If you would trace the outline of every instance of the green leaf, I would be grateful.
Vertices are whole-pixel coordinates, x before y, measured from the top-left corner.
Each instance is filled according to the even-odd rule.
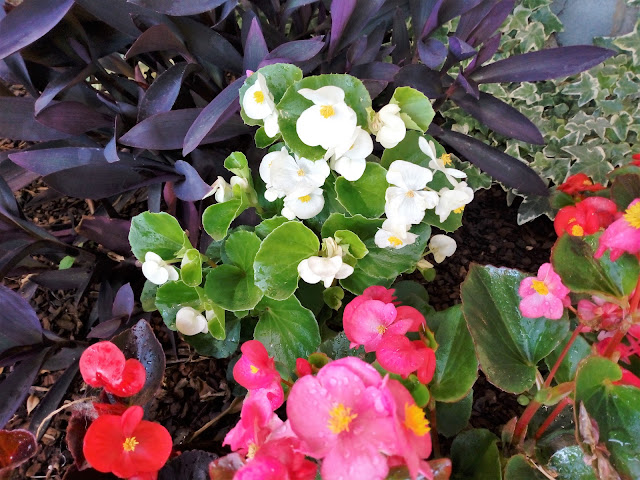
[[[389,185],[386,179],[386,170],[378,164],[368,161],[365,170],[362,176],[358,180],[351,182],[344,177],[340,177],[336,180],[335,187],[338,201],[342,204],[351,215],[355,215],[359,214],[369,218],[378,218],[384,213],[385,205],[385,194],[386,190]]]
[[[363,241],[374,238],[375,234],[382,225],[383,220],[379,219],[368,219],[361,215],[356,215],[351,217],[341,213],[332,213],[323,224],[321,232],[322,238],[334,237],[339,230],[348,230],[354,233]]]
[[[451,458],[453,466],[451,480],[502,480],[500,457],[497,446],[498,438],[492,433],[485,429],[474,429],[462,433],[455,438],[451,447]]]
[[[462,226],[463,211],[459,213],[451,212],[447,218],[444,222],[440,222],[439,216],[435,213],[435,209],[429,209],[431,210],[426,210],[425,215],[422,221],[427,224],[435,227],[446,232],[453,232]]]
[[[170,281],[160,286],[156,292],[156,306],[168,328],[175,331],[176,329],[175,323],[177,311],[184,307],[191,307],[199,311],[203,310],[202,305],[203,293],[201,288],[187,285],[181,281]]]
[[[334,337],[325,341],[318,347],[318,351],[323,353],[334,360],[352,356],[364,359],[365,355],[364,347],[362,346],[353,349],[349,347],[350,343],[344,332],[340,332]]]
[[[505,480],[545,480],[546,477],[529,464],[523,455],[519,454],[511,457],[507,463],[505,470]]]
[[[254,259],[261,245],[261,241],[255,233],[248,231],[238,230],[229,235],[224,244],[224,251],[226,256],[230,263],[248,272],[253,270]]]
[[[298,155],[313,160],[322,159],[326,151],[321,147],[311,147],[303,143],[298,137],[296,130],[296,122],[302,113],[314,104],[298,93],[299,88],[307,88],[315,90],[324,86],[332,85],[342,88],[345,93],[345,103],[354,110],[357,116],[357,124],[366,129],[368,122],[368,115],[366,109],[371,107],[371,99],[367,90],[362,82],[353,76],[341,74],[324,74],[326,75],[310,76],[297,82],[289,88],[277,106],[280,115],[278,122],[283,139],[289,148]]]
[[[427,318],[435,312],[433,308],[429,303],[429,296],[427,291],[424,286],[417,282],[408,280],[404,280],[398,282],[393,285],[394,293],[401,305],[407,305],[415,308]]]
[[[552,250],[551,261],[554,269],[560,276],[564,284],[574,293],[602,294],[618,297],[629,295],[635,286],[640,272],[640,267],[636,257],[629,254],[624,254],[614,262],[610,261],[608,251],[599,260],[593,257],[597,247],[599,235],[592,235],[584,238],[567,235],[563,235],[556,242]]]
[[[356,259],[360,259],[367,255],[368,250],[360,238],[354,233],[348,230],[339,230],[335,232],[334,237],[337,243],[352,256]]]
[[[436,369],[434,377],[430,385],[432,395],[437,400],[443,402],[454,402],[463,398],[469,391],[477,379],[477,372],[478,364],[476,358],[472,339],[464,319],[460,305],[456,305],[443,311],[437,312],[429,316],[427,324],[434,333],[438,347],[436,351]]]
[[[266,349],[276,360],[288,366],[292,371],[295,367],[296,358],[306,358],[317,349],[320,343],[319,327],[312,312],[302,306],[294,295],[284,300],[275,300],[265,297],[256,308],[259,313],[259,320],[254,332],[254,338],[262,342]]]
[[[241,199],[233,198],[225,202],[213,204],[206,208],[203,214],[203,226],[206,232],[215,240],[220,240],[225,237],[230,226],[234,219],[243,212],[246,206]]]
[[[69,269],[73,264],[75,260],[75,257],[71,256],[65,256],[60,260],[58,269],[61,270]]]
[[[269,137],[266,132],[263,126],[260,126],[255,134],[255,143],[257,148],[262,149],[267,148],[282,137],[278,134],[273,137]]]
[[[356,295],[361,295],[366,288],[370,286],[377,285],[383,286],[387,288],[391,286],[395,278],[382,278],[369,275],[356,265],[354,268],[354,272],[348,277],[339,281],[340,284],[343,288]]]
[[[404,139],[399,144],[392,148],[385,149],[381,159],[381,166],[388,169],[393,161],[398,160],[402,160],[419,165],[428,169],[429,157],[420,150],[418,140],[422,135],[418,132],[412,131],[408,131]],[[436,148],[436,154],[440,156],[445,153],[444,148],[434,140]],[[425,135],[426,141],[433,140],[431,136]]]
[[[427,130],[435,115],[435,113],[429,100],[423,93],[410,87],[397,87],[390,102],[399,105],[401,110],[400,115],[408,129],[418,130],[423,133]]]
[[[236,175],[246,179],[251,179],[251,172],[248,166],[248,162],[246,156],[241,152],[235,152],[231,153],[225,160],[224,163],[224,167]]]
[[[208,329],[210,334],[216,339],[220,340],[224,340],[226,333],[225,326],[226,314],[225,310],[221,307],[217,305],[213,304],[214,305],[207,305],[207,311],[212,313],[211,317],[208,321]]]
[[[640,198],[640,174],[625,174],[623,175],[619,175],[614,178],[611,187],[611,198],[616,204],[620,210],[625,210],[635,198]]]
[[[259,224],[255,228],[255,233],[262,239],[263,239],[276,228],[288,221],[288,219],[284,217],[280,216],[276,216],[269,219],[264,220]]]
[[[319,242],[315,233],[298,221],[289,221],[274,229],[270,234],[265,237],[255,258],[254,269],[256,285],[262,290],[267,297],[278,300],[283,300],[291,296],[296,289],[298,280],[297,266],[302,260],[318,254],[319,248]]]
[[[188,249],[185,253],[181,263],[181,268],[180,272],[182,281],[189,286],[199,286],[202,282],[202,257],[198,250],[194,249]]]
[[[520,393],[531,387],[535,380],[538,362],[552,352],[566,335],[569,325],[566,315],[560,320],[548,320],[544,318],[531,319],[523,317],[519,309],[520,298],[518,294],[519,285],[526,276],[517,270],[472,264],[466,279],[461,286],[462,310],[475,345],[476,353],[482,369],[492,383],[502,389],[512,393]]]
[[[334,310],[339,310],[342,305],[342,301],[344,297],[344,291],[341,287],[337,286],[332,287],[328,288],[323,291],[323,297],[324,301],[328,306]]]
[[[140,300],[142,305],[143,311],[148,312],[152,312],[157,310],[156,303],[156,293],[159,286],[147,280],[146,280],[141,293]]]
[[[623,376],[620,367],[606,358],[598,357],[591,357],[581,363],[577,373],[576,380],[575,401],[577,406],[582,401],[590,417],[598,423],[599,437],[611,454],[610,460],[614,468],[620,473],[623,478],[640,478],[640,435],[640,389],[630,386],[617,386],[612,384]]]
[[[453,437],[465,428],[468,424],[471,414],[473,402],[473,391],[470,391],[467,395],[460,400],[454,403],[436,402],[436,420],[438,433],[447,437]]]
[[[192,336],[185,336],[184,340],[193,347],[200,355],[213,357],[218,359],[230,357],[236,350],[239,344],[240,339],[241,323],[240,319],[231,317],[225,326],[225,337],[222,341],[214,338],[209,334],[199,334]]]
[[[592,468],[584,463],[585,454],[579,446],[573,445],[562,449],[553,454],[548,464],[549,468],[554,470],[558,473],[558,478],[564,480],[597,480],[596,476]]]
[[[155,253],[165,260],[173,259],[183,248],[192,248],[188,238],[176,219],[167,213],[158,213],[144,212],[132,218],[131,228],[129,234],[129,240],[134,254],[139,260],[144,261],[144,257],[147,252],[151,251]]]
[[[579,362],[591,354],[591,346],[583,337],[579,335],[570,348],[559,367],[554,378],[557,383],[569,382],[574,380]],[[545,362],[550,370],[557,360],[560,354],[571,337],[571,333],[568,333],[564,340],[558,346],[545,360]]]

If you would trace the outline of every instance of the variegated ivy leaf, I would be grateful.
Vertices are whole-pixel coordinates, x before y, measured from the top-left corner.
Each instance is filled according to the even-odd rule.
[[[522,39],[522,43],[521,47],[523,52],[535,51],[540,50],[543,48],[547,36],[545,33],[543,25],[539,23],[530,23],[527,27],[519,32],[520,38]]]
[[[545,34],[548,36],[556,32],[562,32],[564,29],[562,22],[559,19],[551,10],[549,6],[549,2],[544,2],[547,4],[542,6],[534,12],[531,16],[532,21],[537,22],[543,26]]]
[[[541,94],[538,94],[538,89],[535,83],[529,82],[523,82],[522,85],[511,92],[511,98],[520,100],[525,101],[526,104],[529,105],[537,103],[541,98]]]
[[[582,172],[589,176],[595,182],[606,182],[608,172],[612,170],[613,166],[606,159],[606,154],[603,148],[600,146],[593,147],[585,145],[578,145],[580,146],[563,147],[563,150],[569,153],[575,158],[579,160],[571,166],[570,171],[571,175]]]
[[[549,178],[556,184],[562,183],[566,177],[569,169],[570,159],[566,158],[550,158],[545,156],[542,152],[535,153],[535,160],[529,165],[535,170],[544,178]]]
[[[566,86],[561,92],[568,95],[574,95],[579,96],[578,101],[578,106],[583,106],[596,98],[600,90],[598,80],[586,72],[584,72],[580,77],[579,81]]]
[[[599,139],[605,140],[605,135],[607,129],[611,128],[611,123],[605,118],[592,116],[586,120],[585,125],[597,134],[601,138]]]
[[[631,95],[637,95],[640,90],[640,83],[634,81],[635,76],[630,72],[625,72],[622,77],[617,78],[616,85],[614,89],[614,93],[618,98],[623,99]]]
[[[611,162],[615,166],[621,166],[627,164],[632,151],[631,144],[623,142],[619,143],[608,143],[603,143],[602,147],[605,151],[606,156]]]
[[[629,129],[634,120],[628,113],[623,111],[619,114],[613,115],[611,118],[611,129],[613,133],[617,138],[613,139],[616,141],[622,141],[626,140]]]
[[[635,30],[626,35],[616,38],[613,42],[614,45],[624,51],[629,53],[632,57],[634,65],[640,65],[640,20],[636,22]]]
[[[528,196],[523,200],[518,209],[517,221],[518,225],[522,225],[540,216],[545,215],[551,220],[554,216],[552,207],[550,201],[550,197],[534,196]]]

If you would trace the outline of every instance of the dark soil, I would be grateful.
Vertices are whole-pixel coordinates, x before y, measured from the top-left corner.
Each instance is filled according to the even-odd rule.
[[[547,262],[555,236],[551,222],[541,219],[519,227],[516,221],[516,206],[506,207],[505,192],[495,187],[491,190],[477,192],[475,200],[466,209],[462,228],[452,234],[458,244],[457,253],[437,267],[436,280],[425,284],[433,305],[438,311],[459,302],[459,286],[464,279],[471,262],[511,267],[533,272],[543,263]],[[163,387],[148,408],[147,415],[167,427],[174,440],[177,451],[197,448],[220,453],[220,445],[223,438],[238,416],[227,415],[192,442],[188,442],[194,432],[229,408],[233,399],[226,377],[228,362],[201,357],[164,326],[159,316],[153,316],[152,325],[167,354],[167,368]],[[97,298],[97,291],[90,289],[76,305],[73,291],[54,291],[28,286],[31,290],[30,300],[45,327],[66,337],[75,334],[87,320]],[[73,461],[65,443],[66,427],[73,407],[57,413],[43,437],[37,457],[17,472],[14,478],[25,479],[37,478],[60,479]],[[93,206],[82,201],[55,196],[48,201],[41,185],[32,185],[17,198],[23,208],[31,199],[33,207],[26,209],[26,214],[35,221],[61,228],[70,228],[77,224],[83,214],[88,215]],[[498,434],[505,423],[522,411],[514,396],[503,392],[492,385],[482,375],[475,386],[471,426],[487,428]],[[29,410],[44,395],[62,372],[41,372],[28,402]],[[77,377],[63,402],[78,400],[93,395]],[[6,428],[26,428],[30,419],[24,404]],[[7,278],[4,283],[14,289],[25,288],[26,278]],[[132,210],[143,210],[147,207],[142,198],[134,197]],[[37,196],[44,201],[32,202]],[[445,452],[447,441],[442,438]]]

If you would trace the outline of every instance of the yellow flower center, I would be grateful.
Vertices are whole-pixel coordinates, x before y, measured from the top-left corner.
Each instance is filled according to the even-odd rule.
[[[122,446],[123,446],[124,451],[129,452],[133,452],[139,443],[135,437],[128,437],[130,438],[126,438]]]
[[[390,236],[388,239],[389,242],[392,246],[397,247],[402,245],[403,243],[401,239],[395,236]]]
[[[323,105],[322,107],[321,105],[320,113],[325,119],[331,117],[335,114],[335,112],[332,106],[328,105]]]
[[[263,92],[261,91],[257,91],[255,92],[254,92],[253,96],[256,103],[261,104],[264,102],[265,97]]]
[[[254,458],[258,450],[258,445],[252,442],[250,443],[249,443],[247,455],[247,460],[250,460]]]
[[[300,177],[305,175],[305,173],[303,169],[301,168],[297,171],[297,175],[300,176]]]
[[[583,181],[583,185],[588,186],[589,186],[593,185],[592,181],[589,179],[587,179]]]
[[[406,192],[405,196],[409,198],[413,198],[415,196],[415,192],[411,190],[410,190]]]
[[[419,436],[424,436],[430,431],[429,422],[425,417],[424,410],[420,408],[415,404],[411,405],[407,403],[405,406],[405,416],[404,425],[415,434]]]
[[[640,229],[640,202],[630,207],[626,210],[624,215],[623,215],[625,219],[630,225],[636,229]]]
[[[454,213],[459,214],[457,213],[462,213],[464,210],[465,206],[463,206],[453,210]]]
[[[298,198],[303,203],[307,203],[311,200],[311,196],[310,195],[306,195]]]
[[[571,235],[574,236],[584,236],[584,230],[582,226],[578,225],[573,225],[571,229]]]
[[[532,288],[539,294],[544,296],[544,295],[548,295],[549,291],[546,285],[543,281],[537,280],[533,280],[532,284]]]
[[[451,154],[445,153],[440,157],[444,165],[447,166],[451,164],[452,162],[451,158]]]
[[[338,404],[329,411],[328,429],[334,434],[338,434],[344,431],[349,431],[350,424],[357,416],[357,414],[351,414],[352,409],[350,407],[346,407],[342,404]]]
[[[383,325],[379,325],[376,330],[377,330],[378,333],[383,334],[387,331],[387,327]]]
[[[250,370],[252,374],[257,374],[255,373],[259,372],[259,368],[255,367],[257,366],[251,365],[250,366]]]

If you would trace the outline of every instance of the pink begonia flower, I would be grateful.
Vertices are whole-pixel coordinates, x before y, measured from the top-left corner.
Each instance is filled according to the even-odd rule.
[[[269,399],[264,395],[258,395],[250,394],[245,400],[242,407],[240,419],[234,428],[228,432],[223,441],[223,445],[229,445],[232,451],[238,451],[245,455],[249,454],[253,457],[256,451],[265,442],[269,435],[283,425],[283,421],[273,412]]]
[[[636,324],[629,328],[625,338],[629,344],[619,343],[615,350],[620,354],[620,360],[626,363],[630,363],[630,357],[634,355],[640,355],[640,324]],[[603,331],[598,334],[596,346],[596,349],[599,355],[603,355],[612,339],[614,332],[607,332]]]
[[[362,296],[368,299],[373,300],[379,300],[385,303],[394,303],[397,297],[394,296],[395,290],[393,289],[388,289],[382,286],[371,286],[364,290]]]
[[[623,216],[609,225],[599,239],[599,247],[593,257],[600,258],[606,250],[610,250],[610,257],[611,261],[616,261],[624,252],[634,254],[640,253],[640,198],[637,198],[630,203]]]
[[[423,325],[427,325],[424,316],[418,310],[413,307],[409,306],[397,306],[397,314],[396,321],[402,321],[407,319],[411,320],[411,325],[408,330],[410,332],[418,332]]]
[[[378,300],[364,300],[353,310],[348,318],[343,318],[343,325],[345,334],[351,343],[349,348],[355,348],[363,344],[366,352],[375,351],[385,335],[395,334],[404,335],[414,323],[410,317],[402,321],[396,321],[397,311],[395,306],[390,303],[384,303]]]
[[[271,440],[262,446],[251,460],[235,474],[234,480],[314,480],[316,476],[318,465],[314,462],[306,459],[304,454],[299,451],[300,442],[296,437]]]
[[[592,301],[584,299],[578,302],[577,309],[579,315],[582,322],[590,326],[596,326],[600,329],[609,330],[616,327],[621,321],[623,317],[623,311],[620,306],[610,302],[607,302],[603,299],[592,295]]]
[[[565,304],[568,300],[569,289],[563,284],[559,275],[555,273],[550,263],[545,263],[539,267],[537,278],[529,277],[522,280],[518,292],[522,299],[519,306],[521,312],[525,317],[532,318],[544,317],[555,320],[561,318],[563,314]]]
[[[269,399],[274,410],[281,406],[284,401],[284,393],[280,381],[280,376],[275,367],[275,361],[269,357],[266,349],[258,340],[252,340],[244,343],[241,348],[242,355],[233,368],[233,377],[239,384],[246,388],[252,393],[266,395]]]
[[[425,417],[425,411],[417,406],[412,396],[400,382],[390,379],[387,385],[395,404],[394,417],[395,436],[397,440],[398,451],[396,455],[403,458],[401,462],[395,462],[393,456],[388,463],[393,464],[406,465],[408,469],[412,479],[416,479],[419,473],[423,475],[428,479],[433,479],[433,471],[426,460],[431,454],[432,449],[429,422]]]
[[[412,341],[403,335],[390,335],[385,337],[376,353],[377,360],[382,367],[389,372],[401,375],[405,378],[412,373],[416,372],[420,382],[427,385],[432,379],[435,372],[436,361],[435,356],[435,352],[420,340]]]
[[[385,453],[397,451],[396,439],[389,436],[393,429],[393,406],[388,400],[389,394],[379,374],[372,366],[354,357],[329,363],[321,369],[316,376],[306,376],[298,380],[292,387],[287,404],[287,414],[293,432],[307,445],[305,453],[317,459],[323,459],[321,473],[323,480],[337,480],[347,478],[351,480],[382,480],[389,474]]]

